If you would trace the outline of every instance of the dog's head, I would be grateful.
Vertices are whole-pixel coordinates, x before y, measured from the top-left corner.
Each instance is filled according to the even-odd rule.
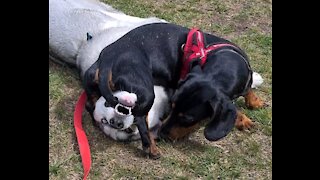
[[[105,99],[101,96],[96,103],[95,108],[93,115],[94,115],[94,119],[99,123],[107,124],[114,128],[122,130],[124,130],[128,128],[133,124],[134,118],[134,117],[131,112],[132,106],[133,108],[137,99],[137,98],[135,94],[126,92],[127,91],[118,91],[113,94],[118,100],[120,102],[114,108],[108,105]]]
[[[172,98],[172,111],[166,120],[165,120],[160,132],[160,136],[165,139],[176,140],[183,138],[196,130],[201,124],[206,123],[204,132],[205,138],[211,141],[217,140],[227,135],[233,127],[236,119],[236,107],[229,98],[229,97],[224,94],[221,89],[212,82],[212,79],[204,75],[200,66],[195,66],[183,81],[179,82],[179,87]]]

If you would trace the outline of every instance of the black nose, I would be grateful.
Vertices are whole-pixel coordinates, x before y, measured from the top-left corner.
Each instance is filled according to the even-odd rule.
[[[110,120],[110,124],[114,124],[115,120],[114,122],[114,118],[111,118]]]

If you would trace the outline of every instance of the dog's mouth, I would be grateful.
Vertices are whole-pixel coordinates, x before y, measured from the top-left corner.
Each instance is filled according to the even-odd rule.
[[[118,103],[115,107],[115,111],[118,115],[127,116],[132,115],[132,107],[126,106],[122,104]]]

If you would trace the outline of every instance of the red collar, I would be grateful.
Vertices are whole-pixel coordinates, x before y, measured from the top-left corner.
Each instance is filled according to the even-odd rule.
[[[183,63],[180,75],[180,79],[184,79],[189,72],[190,68],[190,62],[195,59],[200,59],[200,65],[202,69],[207,59],[207,57],[208,53],[217,49],[221,47],[228,46],[235,47],[235,46],[231,44],[225,43],[216,44],[205,47],[204,37],[202,32],[200,32],[198,28],[194,28],[189,31],[187,38],[187,40],[183,48]]]

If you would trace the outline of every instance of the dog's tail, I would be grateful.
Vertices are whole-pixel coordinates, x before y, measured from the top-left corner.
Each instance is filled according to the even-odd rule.
[[[254,71],[252,75],[253,81],[251,87],[252,88],[257,88],[263,83],[263,79],[261,75],[259,73],[255,72]]]

